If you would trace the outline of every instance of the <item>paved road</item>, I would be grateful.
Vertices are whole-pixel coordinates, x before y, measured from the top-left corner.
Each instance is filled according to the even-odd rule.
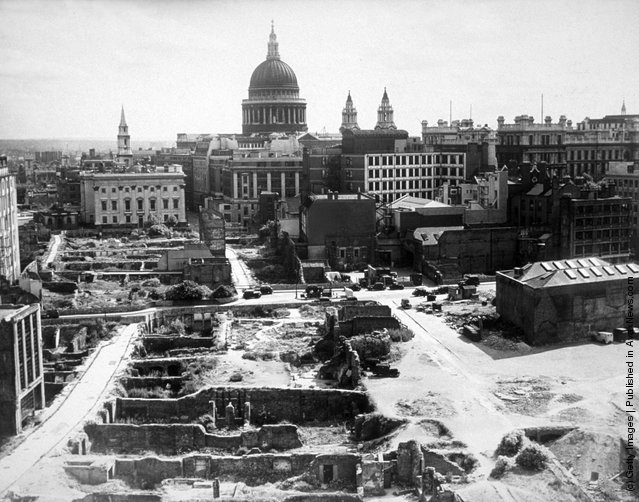
[[[228,246],[226,248],[226,256],[231,262],[233,283],[240,294],[241,294],[241,289],[249,287],[256,282],[248,268],[238,256],[236,251],[232,247]]]
[[[35,430],[10,454],[0,459],[0,497],[14,485],[19,485],[20,478],[42,458],[59,445],[64,445],[74,430],[89,416],[96,412],[102,400],[102,394],[120,365],[123,357],[126,353],[132,336],[137,333],[137,324],[132,324],[122,328],[114,338],[102,346],[73,388],[57,411]]]

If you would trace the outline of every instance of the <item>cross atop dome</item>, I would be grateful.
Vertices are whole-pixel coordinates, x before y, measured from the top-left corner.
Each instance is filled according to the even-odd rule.
[[[269,38],[267,55],[267,59],[280,59],[279,51],[278,48],[278,44],[276,35],[274,31],[274,22],[272,19],[271,24],[271,32]]]

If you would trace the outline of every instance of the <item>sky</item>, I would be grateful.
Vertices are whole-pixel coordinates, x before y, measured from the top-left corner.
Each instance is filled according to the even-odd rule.
[[[574,122],[619,113],[624,98],[628,113],[639,113],[639,0],[393,0],[209,0],[47,0],[0,0],[0,139],[55,138],[115,138],[123,104],[132,139],[175,140],[177,133],[241,133],[241,101],[247,98],[250,77],[255,67],[265,59],[271,19],[275,24],[281,58],[295,70],[302,98],[307,100],[307,120],[310,132],[338,132],[348,90],[352,95],[361,128],[373,128],[383,92],[386,86],[397,127],[419,136],[422,121],[448,120],[452,100],[452,119],[470,118],[495,128],[499,114],[511,123],[516,115],[527,114],[540,121],[542,93],[545,113],[556,121],[561,114]]]

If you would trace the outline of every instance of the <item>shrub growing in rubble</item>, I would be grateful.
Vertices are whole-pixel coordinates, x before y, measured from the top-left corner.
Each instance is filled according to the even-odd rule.
[[[155,224],[150,227],[148,231],[148,235],[152,237],[154,236],[169,237],[171,236],[171,231],[166,225],[162,224]]]
[[[514,466],[514,462],[510,457],[504,456],[499,456],[495,464],[495,466],[492,470],[490,474],[491,477],[496,479],[500,478],[509,470]]]
[[[547,448],[537,443],[530,442],[520,451],[515,460],[518,465],[523,468],[529,470],[544,470],[549,459],[549,452]]]
[[[406,342],[414,338],[414,333],[410,329],[406,328],[401,328],[397,329],[389,329],[388,333],[390,337],[393,342]]]
[[[171,300],[200,300],[212,292],[207,287],[199,285],[192,281],[184,281],[168,289],[165,294],[166,299]]]
[[[515,456],[523,447],[527,440],[524,431],[520,430],[515,430],[505,435],[502,439],[496,451],[496,455],[503,455],[509,457]]]

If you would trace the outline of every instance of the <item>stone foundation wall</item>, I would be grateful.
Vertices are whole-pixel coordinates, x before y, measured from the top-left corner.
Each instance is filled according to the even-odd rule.
[[[210,413],[211,409],[210,401],[221,393],[232,396],[240,392],[246,395],[251,404],[251,424],[261,413],[266,413],[274,424],[285,420],[294,423],[303,423],[313,421],[326,421],[353,418],[353,408],[357,409],[359,414],[375,410],[366,394],[362,392],[328,389],[252,388],[225,388],[207,387],[193,394],[176,399],[143,399],[117,398],[117,419],[125,419],[135,417],[141,420],[150,421],[157,419],[173,419],[180,422],[193,421],[202,415]]]
[[[144,347],[148,352],[155,353],[163,353],[172,349],[189,348],[213,348],[215,341],[213,338],[209,337],[177,336],[151,336],[147,335],[142,338],[142,340]]]
[[[280,481],[303,473],[310,469],[311,463],[315,460],[316,454],[296,454],[292,455],[280,454],[259,454],[240,457],[228,456],[193,455],[178,459],[162,459],[155,457],[150,457],[135,459],[116,459],[115,472],[115,478],[124,480],[132,486],[150,489],[162,482],[164,479],[181,477],[210,479],[217,478],[234,480],[239,479],[248,484]]]
[[[129,424],[86,424],[85,431],[90,438],[93,452],[117,454],[128,454],[149,451],[165,455],[173,455],[206,448],[224,449],[235,452],[239,447],[253,448],[257,447],[264,451],[272,449],[284,450],[302,446],[295,426],[290,424],[276,425],[265,425],[259,429],[243,431],[232,434],[219,435],[206,432],[202,425],[174,424],[133,425]]]
[[[360,334],[368,333],[372,333],[373,331],[385,329],[399,329],[401,325],[398,319],[392,316],[385,317],[379,316],[365,317],[361,316],[357,316],[348,321],[339,321],[339,329],[340,335],[348,337]]]
[[[347,321],[352,319],[355,317],[390,317],[392,314],[391,308],[386,305],[343,305],[339,310],[339,321]]]

